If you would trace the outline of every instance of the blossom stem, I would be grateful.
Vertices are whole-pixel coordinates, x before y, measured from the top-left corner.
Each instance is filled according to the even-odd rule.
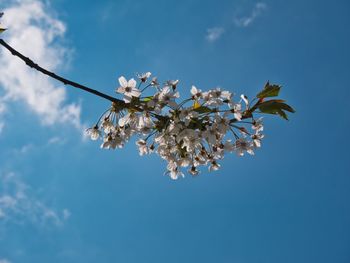
[[[110,112],[110,108],[105,111],[103,113],[99,118],[96,124],[97,126],[101,120],[104,115],[105,117],[105,115],[109,110]]]
[[[148,139],[155,134],[156,134],[157,131],[155,131],[153,132],[147,136],[144,140],[147,142]]]
[[[246,129],[243,128],[245,127],[240,127],[233,124],[230,125],[230,126],[235,128],[238,129],[242,134],[242,132],[246,134],[251,135]]]
[[[229,128],[235,137],[237,141],[239,138],[239,137],[236,133],[232,128],[233,127],[229,127]]]
[[[184,104],[192,100],[192,98],[187,98],[189,99],[186,99],[180,103],[176,109],[177,110],[181,108]]]
[[[148,84],[148,85],[144,87],[141,91],[141,93],[146,90],[150,85],[151,87],[151,84]]]

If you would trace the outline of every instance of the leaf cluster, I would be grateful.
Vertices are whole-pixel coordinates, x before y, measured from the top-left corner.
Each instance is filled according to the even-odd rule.
[[[295,113],[295,111],[290,105],[286,104],[284,100],[278,99],[270,99],[266,100],[266,98],[276,97],[278,96],[281,89],[281,86],[277,85],[272,85],[268,82],[267,82],[262,91],[257,94],[256,97],[259,101],[252,107],[250,111],[252,112],[257,109],[259,109],[262,113],[278,115],[283,118],[283,119],[288,120],[288,116],[286,112]]]

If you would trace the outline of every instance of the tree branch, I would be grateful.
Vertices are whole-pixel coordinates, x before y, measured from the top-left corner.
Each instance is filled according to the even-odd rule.
[[[128,108],[127,107],[126,103],[123,101],[103,93],[85,86],[80,84],[64,78],[58,75],[43,68],[37,64],[33,62],[30,58],[26,57],[22,54],[13,48],[2,39],[0,39],[0,45],[1,45],[11,52],[11,54],[18,57],[23,61],[30,67],[35,69],[43,74],[48,76],[61,82],[65,85],[69,85],[76,88],[80,89],[98,96],[115,103],[119,106]]]

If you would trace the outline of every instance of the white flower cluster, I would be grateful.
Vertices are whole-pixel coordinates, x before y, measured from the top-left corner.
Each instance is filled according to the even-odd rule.
[[[155,152],[167,161],[167,173],[173,180],[185,175],[182,170],[187,167],[189,173],[193,175],[199,175],[199,166],[204,165],[209,167],[209,172],[220,168],[219,160],[224,158],[225,153],[235,152],[242,157],[245,153],[254,154],[254,149],[261,146],[263,126],[261,118],[255,119],[250,109],[250,105],[246,96],[241,95],[238,101],[234,102],[232,93],[218,88],[204,92],[192,85],[191,96],[180,103],[176,102],[180,96],[177,90],[178,80],[167,81],[162,87],[156,78],[150,79],[151,73],[146,73],[137,75],[139,85],[135,79],[126,80],[123,76],[119,78],[120,87],[116,89],[116,92],[123,95],[123,104],[114,103],[100,118],[95,126],[86,130],[92,140],[103,139],[101,148],[110,149],[122,148],[128,142],[132,136],[136,135],[140,138],[136,141],[140,155],[144,155]],[[153,89],[155,94],[151,96],[141,96],[149,87]],[[146,86],[141,89],[142,84]]]

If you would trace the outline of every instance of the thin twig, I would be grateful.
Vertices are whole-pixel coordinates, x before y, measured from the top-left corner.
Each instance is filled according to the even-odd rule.
[[[11,52],[11,54],[18,57],[23,61],[30,67],[35,69],[40,72],[48,76],[61,82],[65,85],[69,85],[76,88],[81,89],[85,91],[108,100],[115,103],[119,106],[125,107],[126,108],[128,107],[124,101],[118,99],[98,91],[85,86],[67,79],[60,76],[43,68],[37,64],[35,63],[29,58],[25,56],[13,48],[2,39],[0,39],[0,45],[1,45]]]

